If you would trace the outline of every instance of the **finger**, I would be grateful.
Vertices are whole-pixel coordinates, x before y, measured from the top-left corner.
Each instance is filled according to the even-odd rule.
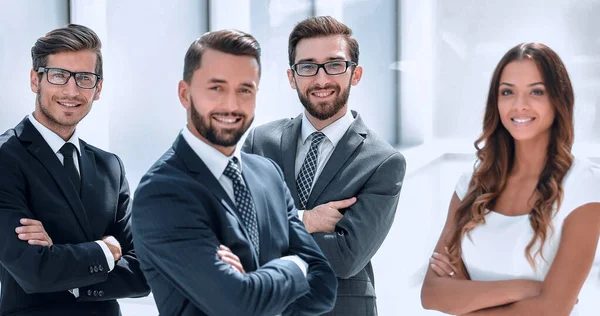
[[[44,228],[41,226],[33,225],[35,226],[21,226],[16,228],[15,231],[18,233],[32,233],[45,232]]]
[[[31,219],[25,218],[20,219],[20,221],[21,225],[37,225],[42,226],[42,223],[39,221]]]
[[[220,256],[232,259],[233,260],[240,262],[240,258],[231,252],[223,250],[219,250],[218,253],[218,255],[220,251]]]
[[[47,235],[43,233],[27,233],[23,234],[19,234],[18,237],[19,239],[24,240],[47,240]]]
[[[430,268],[440,277],[446,277],[448,276],[446,272],[434,264],[430,264]]]
[[[443,262],[451,268],[454,272],[458,272],[458,270],[451,261],[449,257],[445,255],[435,252],[434,252],[432,256],[434,258]]]
[[[439,268],[443,270],[445,274],[446,274],[449,276],[453,276],[457,273],[455,271],[444,262],[438,260],[434,258],[430,258],[430,263],[435,265]]]
[[[337,209],[342,209],[347,208],[351,206],[355,203],[357,199],[354,197],[351,198],[343,200],[335,201],[330,202],[330,207]]]
[[[232,252],[228,247],[224,245],[220,245],[220,249],[227,251]]]
[[[42,240],[28,240],[28,243],[31,245],[35,245],[46,246],[46,247],[50,245],[48,241]]]
[[[243,273],[244,270],[240,262],[234,260],[230,258],[224,258],[223,261],[224,262],[229,264],[236,270],[241,273]]]

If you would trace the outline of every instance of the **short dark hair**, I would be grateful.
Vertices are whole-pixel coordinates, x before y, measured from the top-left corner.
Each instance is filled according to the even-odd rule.
[[[97,57],[95,69],[95,73],[101,76],[103,73],[101,47],[101,41],[95,32],[89,28],[81,25],[74,24],[70,24],[65,27],[56,29],[49,32],[42,37],[38,38],[31,50],[33,71],[37,71],[39,67],[47,67],[48,56],[54,54],[66,51],[71,51],[75,52],[79,51],[88,50],[95,52]]]
[[[218,30],[220,31],[207,32],[191,44],[186,53],[184,61],[183,80],[190,84],[194,72],[201,67],[202,53],[208,48],[216,50],[224,53],[241,56],[250,56],[256,58],[259,68],[259,75],[260,77],[261,64],[260,60],[261,50],[259,43],[252,35],[236,30]]]
[[[359,46],[357,41],[352,35],[352,31],[349,27],[330,16],[320,16],[309,18],[302,21],[296,25],[289,36],[288,45],[289,65],[293,66],[296,55],[296,46],[302,39],[335,35],[343,35],[348,45],[351,62],[359,63]]]

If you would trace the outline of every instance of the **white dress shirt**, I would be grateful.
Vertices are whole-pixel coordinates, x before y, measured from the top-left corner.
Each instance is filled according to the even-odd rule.
[[[350,110],[348,109],[345,115],[321,130],[325,137],[318,147],[318,156],[317,167],[311,186],[311,190],[332,154],[335,148],[350,126],[353,122],[354,118]],[[297,143],[297,154],[295,162],[295,178],[297,178],[303,163],[311,145],[312,139],[311,134],[317,131],[310,121],[308,119],[304,111],[302,118],[301,131]],[[303,210],[299,210],[298,214],[300,219],[302,220],[304,212]]]
[[[238,160],[240,172],[243,173],[241,154],[241,146],[237,146],[231,156],[226,156],[215,148],[193,135],[187,126],[182,129],[181,134],[191,148],[204,163],[212,174],[219,182],[233,203],[235,204],[235,197],[233,187],[233,181],[223,174],[230,160],[235,156]],[[292,261],[299,267],[305,276],[307,275],[308,264],[296,255],[283,257],[280,259]]]
[[[236,146],[236,148],[231,156],[226,156],[215,148],[193,135],[187,126],[182,129],[181,134],[191,148],[204,163],[212,174],[219,182],[233,203],[236,203],[233,187],[233,183],[230,178],[223,174],[229,162],[233,157],[237,157],[240,172],[243,173],[241,154],[240,155],[241,146]]]
[[[32,124],[37,130],[56,155],[60,162],[64,165],[64,158],[60,150],[66,142],[58,135],[43,125],[31,114],[29,114],[28,118]],[[79,167],[79,157],[81,153],[79,140],[76,129],[68,142],[73,144],[77,150],[73,154],[74,163],[77,170],[81,175]],[[103,241],[99,240],[95,241],[102,249],[107,261],[107,264],[109,268],[109,272],[113,270],[115,265],[114,257],[106,244]],[[79,297],[78,288],[71,291],[75,297]]]

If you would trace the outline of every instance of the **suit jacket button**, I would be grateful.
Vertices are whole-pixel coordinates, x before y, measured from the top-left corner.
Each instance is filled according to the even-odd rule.
[[[94,269],[93,266],[90,266],[89,270],[91,274],[94,273]]]
[[[103,267],[101,264],[99,267],[99,271],[102,272],[103,271]]]
[[[98,266],[94,266],[94,272],[97,273],[99,271]]]
[[[99,298],[100,297],[103,297],[104,295],[104,293],[101,289],[98,293]]]
[[[98,296],[98,291],[96,290],[93,291],[93,296],[96,296],[94,297]]]
[[[92,290],[90,289],[88,289],[87,294],[88,296],[92,296]]]

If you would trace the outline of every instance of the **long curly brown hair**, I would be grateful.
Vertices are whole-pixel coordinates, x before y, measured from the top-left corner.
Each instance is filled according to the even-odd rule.
[[[525,250],[525,255],[531,266],[535,269],[534,256],[540,255],[544,259],[542,249],[547,237],[553,230],[551,220],[554,214],[554,203],[559,209],[563,195],[562,181],[574,161],[571,152],[574,136],[573,114],[574,110],[574,95],[570,79],[564,64],[556,53],[547,46],[537,43],[519,44],[508,51],[499,62],[492,77],[484,117],[482,134],[474,143],[477,153],[478,163],[469,184],[468,192],[459,205],[453,220],[456,228],[449,245],[449,251],[454,260],[458,262],[462,252],[461,242],[464,235],[468,235],[477,226],[485,223],[485,216],[493,206],[505,186],[514,161],[514,139],[501,122],[498,109],[498,94],[500,79],[505,66],[513,61],[526,60],[534,61],[541,74],[555,112],[555,118],[550,130],[550,141],[547,148],[547,160],[534,191],[535,202],[529,217],[534,235]],[[539,239],[540,247],[532,257],[531,250]]]

